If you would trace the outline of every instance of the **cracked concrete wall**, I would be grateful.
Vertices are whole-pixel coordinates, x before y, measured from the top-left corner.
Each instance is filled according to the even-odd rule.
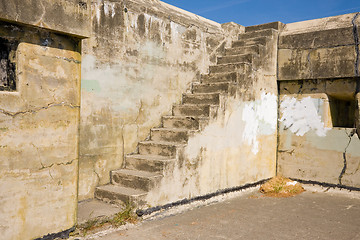
[[[360,187],[360,144],[359,137],[356,133],[359,126],[358,111],[359,107],[358,100],[359,49],[358,14],[347,14],[344,15],[289,24],[286,25],[279,38],[278,75],[280,96],[279,103],[280,112],[279,127],[278,160],[278,173],[289,177],[354,187]],[[336,102],[341,102],[345,105],[339,106]],[[354,110],[349,110],[352,104]]]
[[[19,43],[14,55],[16,66],[16,92],[0,91],[0,222],[0,234],[2,239],[33,239],[52,233],[64,231],[74,226],[76,222],[78,171],[78,151],[80,100],[80,40],[75,38],[55,33],[42,29],[0,22],[0,37],[10,40]]]
[[[236,24],[230,23],[221,25],[185,11],[156,0],[148,1],[132,0],[130,1],[99,1],[92,4],[92,22],[93,30],[90,38],[84,42],[82,68],[82,96],[80,146],[80,173],[79,196],[81,200],[93,197],[95,187],[109,182],[109,171],[120,168],[123,163],[124,155],[136,151],[137,143],[148,136],[150,128],[160,125],[161,116],[171,114],[171,106],[175,103],[180,102],[182,93],[189,89],[191,82],[199,79],[201,73],[206,73],[210,64],[215,62],[215,56],[225,48],[244,28]]]
[[[359,106],[358,99],[359,49],[358,14],[348,14],[344,15],[289,24],[286,25],[279,38],[278,73],[280,99],[279,100],[280,115],[279,123],[278,164],[278,173],[289,177],[354,187],[360,187],[360,143],[356,128],[359,128],[358,110]],[[344,104],[340,106],[337,102]]]
[[[331,91],[328,86],[336,82],[340,92],[339,86],[343,87],[347,85],[355,92],[356,80],[342,79],[337,80],[307,81],[301,84],[298,82],[280,82],[280,119],[279,134],[278,157],[278,172],[283,175],[299,179],[316,181],[355,187],[360,187],[360,142],[359,137],[356,133],[356,128],[335,127],[332,125],[331,104],[329,104],[329,96],[331,96]]]

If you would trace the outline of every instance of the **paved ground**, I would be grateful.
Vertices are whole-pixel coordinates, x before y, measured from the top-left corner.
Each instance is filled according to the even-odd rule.
[[[295,197],[287,198],[272,198],[262,197],[258,194],[251,193],[222,202],[200,207],[170,216],[159,215],[156,220],[146,220],[136,227],[123,230],[118,230],[103,236],[93,236],[92,239],[111,240],[133,239],[139,240],[144,239],[148,240],[175,239],[314,239],[360,239],[360,199],[352,197],[348,194],[340,194],[328,192],[314,192],[309,190],[304,193]]]
[[[79,202],[78,207],[77,222],[78,224],[82,224],[86,222],[88,220],[94,218],[108,217],[113,215],[117,213],[122,210],[122,208],[115,205],[111,205],[95,199]]]

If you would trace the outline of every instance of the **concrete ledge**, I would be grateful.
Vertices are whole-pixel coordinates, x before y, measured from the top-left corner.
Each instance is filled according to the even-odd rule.
[[[44,28],[59,32],[81,37],[88,37],[90,34],[90,8],[91,10],[90,0],[12,0],[0,0],[0,19],[7,21],[20,23]]]
[[[270,28],[278,30],[282,30],[285,25],[281,22],[277,21],[278,22],[274,22],[257,25],[251,26],[246,27],[245,31],[248,32],[256,31],[266,29],[270,29]]]

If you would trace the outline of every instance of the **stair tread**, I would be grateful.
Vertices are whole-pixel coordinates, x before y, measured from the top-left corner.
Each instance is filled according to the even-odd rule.
[[[240,51],[241,53],[242,54],[246,54],[246,52],[250,53],[251,54],[259,55],[261,51],[261,48],[265,46],[264,45],[254,43],[256,44],[249,44],[242,46],[235,47],[225,48],[225,55],[223,56],[234,56],[239,54]]]
[[[214,95],[219,95],[219,93],[183,93],[183,95],[196,96],[202,96],[211,95],[209,96]]]
[[[166,131],[181,132],[196,132],[196,130],[192,130],[185,128],[168,128],[162,127],[160,128],[153,128],[150,130],[161,131]]]
[[[254,53],[239,53],[241,54],[236,54],[228,56],[221,56],[218,58],[228,58],[233,57],[250,56],[254,55]],[[239,48],[241,48],[240,46]],[[229,49],[231,49],[230,47]]]
[[[230,71],[228,72],[223,72],[213,73],[209,73],[202,76],[205,77],[215,77],[228,76],[226,77],[237,74],[239,73],[236,71]],[[230,81],[226,81],[228,82],[232,82],[231,79]],[[217,65],[212,65],[215,66]]]
[[[272,28],[268,28],[266,29],[261,29],[253,31],[247,32],[246,32],[239,34],[239,37],[244,36],[245,36],[245,37],[250,35],[250,36],[258,33],[261,34],[269,34],[269,33],[271,34],[277,31],[278,30],[276,30]]]
[[[238,49],[249,48],[257,47],[262,44],[249,44],[249,45],[237,47],[234,47],[226,48],[226,50],[234,49]],[[240,40],[235,40],[238,41],[242,41]]]
[[[264,28],[266,29],[261,29],[248,32],[245,32],[238,35],[240,35],[247,34],[255,32],[272,32],[277,31],[275,29],[271,28]]]
[[[176,159],[173,157],[169,156],[153,155],[147,155],[137,154],[133,154],[131,155],[127,155],[127,157],[131,157],[144,160],[157,161],[173,161]]]
[[[227,63],[212,65],[213,66],[222,66],[237,65],[246,64],[246,65],[250,63],[244,62],[236,62],[234,63]],[[228,73],[232,73],[230,72],[225,72]],[[216,74],[215,72],[214,74]]]
[[[149,178],[163,176],[160,173],[156,172],[151,172],[138,170],[126,169],[120,169],[112,171],[113,173],[117,173],[129,175],[133,175],[133,176]]]
[[[262,36],[258,37],[254,37],[246,39],[233,41],[231,45],[233,47],[240,47],[247,46],[251,45],[256,44],[264,46],[268,45],[266,44],[272,39],[270,38],[265,36]]]
[[[97,189],[110,192],[117,194],[121,194],[129,196],[137,197],[138,196],[143,196],[147,194],[147,192],[139,189],[130,188],[119,185],[107,184],[108,185],[98,186]]]
[[[178,116],[168,115],[164,115],[163,118],[174,119],[189,119],[204,120],[208,120],[210,119],[209,117],[205,117],[189,116]]]
[[[184,146],[187,144],[177,142],[173,142],[159,141],[154,141],[148,140],[150,141],[141,141],[138,143],[145,144],[158,144],[162,145],[175,146]]]
[[[254,37],[242,40],[240,39],[241,40],[236,40],[232,42],[245,42],[254,40],[265,39],[271,39],[267,36],[256,36],[258,37]]]
[[[193,85],[220,85],[229,84],[233,84],[233,82],[207,82],[203,83],[199,82],[194,82]]]
[[[196,106],[200,107],[213,106],[218,106],[218,104],[207,104],[209,103],[201,104],[203,103],[193,104],[185,103],[183,104],[175,104],[172,106],[188,106],[192,107]]]

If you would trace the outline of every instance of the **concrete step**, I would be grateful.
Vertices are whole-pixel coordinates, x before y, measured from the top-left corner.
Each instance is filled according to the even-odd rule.
[[[198,117],[211,117],[209,118],[216,116],[218,106],[212,105],[191,104],[183,104],[181,105],[173,105],[173,115],[176,116]]]
[[[249,45],[251,45],[260,44],[265,46],[270,39],[271,38],[265,37],[255,37],[257,38],[252,38],[244,40],[240,40],[234,41],[232,42],[232,46],[233,48],[238,47],[243,47]]]
[[[190,94],[186,93],[188,94],[183,94],[182,99],[183,104],[205,104],[218,105],[220,102],[220,94],[218,93],[195,93],[197,94],[191,93]]]
[[[177,150],[178,147],[182,147],[185,145],[183,144],[172,142],[163,142],[147,141],[143,141],[145,142],[140,142],[138,143],[139,149],[139,154],[144,155],[153,155],[168,156],[172,156],[172,157],[176,156]]]
[[[229,82],[238,82],[238,78],[240,74],[241,73],[235,72],[230,72],[226,73],[220,73],[214,74],[216,73],[203,75],[201,77],[201,83],[210,83]]]
[[[236,86],[237,85],[229,82],[220,82],[218,83],[193,83],[192,86],[192,92],[195,93],[229,93],[232,86]]]
[[[265,29],[269,29],[271,28],[277,30],[282,30],[285,25],[284,23],[278,22],[273,22],[269,23],[261,24],[259,25],[249,26],[245,28],[245,32],[250,32],[257,31]]]
[[[252,31],[240,34],[239,33],[238,39],[240,40],[244,40],[252,38],[261,37],[268,37],[272,38],[275,33],[276,35],[277,30],[273,29],[269,28],[271,29],[261,29],[256,31]]]
[[[165,128],[178,128],[182,129],[186,128],[187,129],[196,130],[203,129],[204,126],[208,124],[209,118],[207,117],[198,117],[178,116],[163,116],[162,120],[164,129]]]
[[[225,73],[237,71],[237,72],[245,74],[250,68],[249,63],[231,63],[227,64],[220,64],[212,66],[209,67],[210,74],[219,73]]]
[[[263,53],[265,49],[264,45],[256,44],[252,44],[254,45],[248,45],[240,47],[229,48],[225,49],[225,56],[237,55],[242,54],[249,54],[247,53],[253,54],[257,54],[259,55]]]
[[[163,176],[160,173],[143,171],[128,169],[121,169],[117,170],[111,171],[111,183],[115,185],[120,185],[124,187],[138,189],[145,191],[149,191],[157,185]]]
[[[254,59],[254,54],[249,53],[247,54],[241,54],[229,56],[225,56],[219,57],[217,59],[217,64],[221,64],[238,63],[242,63],[240,62],[249,63],[253,63]]]
[[[146,202],[145,203],[146,192],[142,190],[130,188],[123,187],[123,186],[108,184],[109,185],[105,185],[97,187],[96,186],[95,193],[95,198],[109,203],[124,204],[129,203],[134,204],[137,206],[143,206]]]
[[[172,142],[176,142],[183,143],[187,142],[190,135],[194,133],[194,131],[190,131],[189,129],[173,128],[154,128],[152,129],[151,130],[151,139],[152,141],[156,141],[167,142],[165,141]]]
[[[170,157],[166,156],[154,155],[145,155],[133,154],[131,155],[126,155],[126,168],[129,169],[144,171],[153,172],[163,172],[164,169],[172,167],[175,163],[175,158]]]

